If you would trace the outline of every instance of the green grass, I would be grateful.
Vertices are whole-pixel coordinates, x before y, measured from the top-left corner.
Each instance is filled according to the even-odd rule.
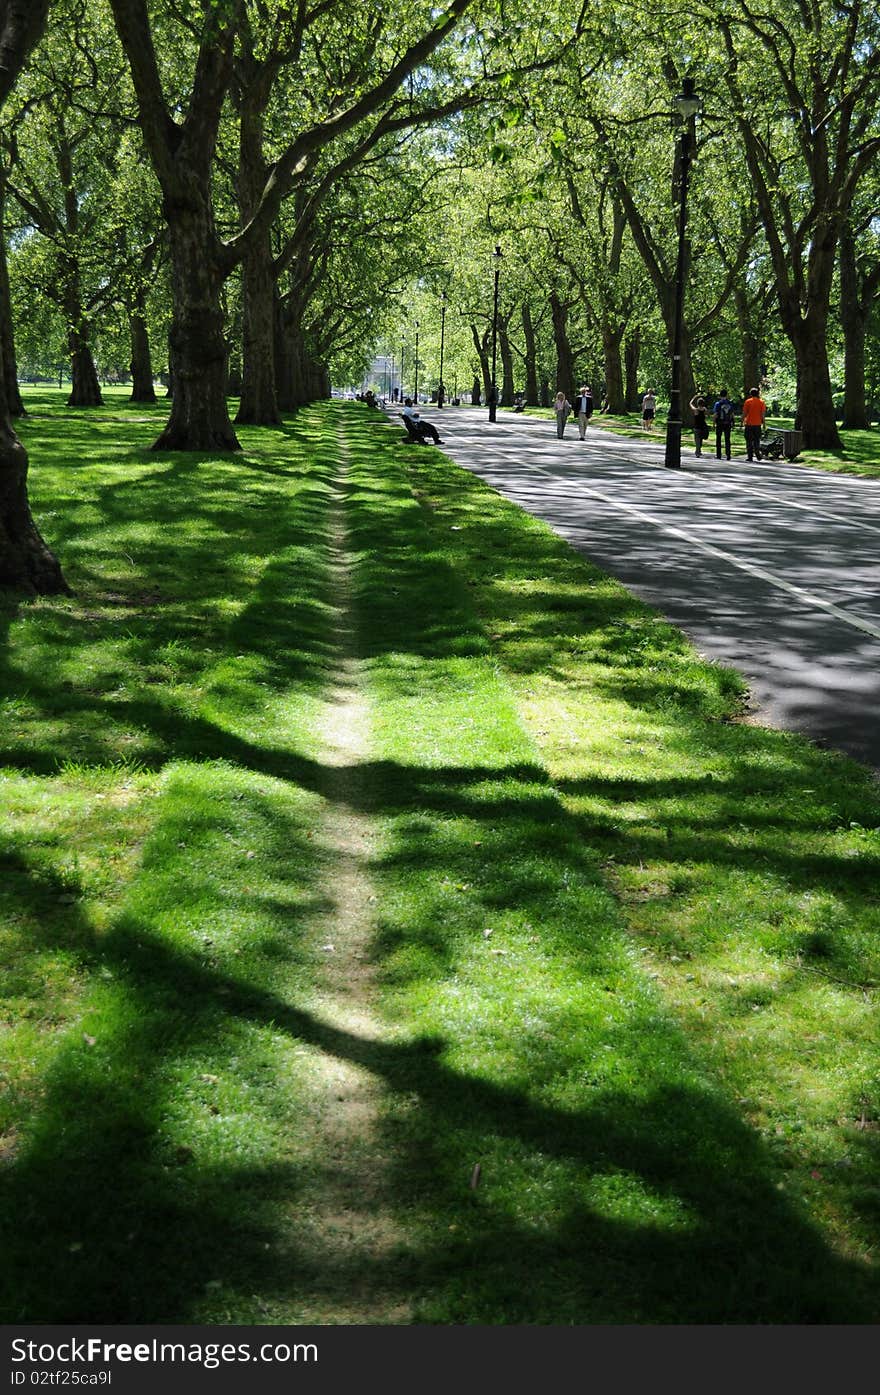
[[[4,1037],[0,1143],[4,1321],[354,1321],[387,1289],[423,1323],[865,1322],[878,1320],[880,1109],[875,1018],[880,972],[876,895],[880,802],[866,771],[798,739],[741,723],[742,685],[734,673],[701,662],[681,635],[534,521],[436,452],[406,449],[396,428],[352,404],[317,406],[273,432],[244,432],[244,455],[195,461],[145,450],[165,412],[114,405],[97,414],[60,415],[47,394],[25,427],[37,518],[63,559],[75,596],[3,607],[0,835]],[[320,928],[332,910],[335,866],[321,838],[329,789],[319,732],[334,661],[332,484],[342,456],[360,679],[372,707],[371,747],[357,774],[358,809],[376,827],[374,968],[380,1033],[329,1026],[323,1015]],[[331,1169],[369,1167],[368,1148],[334,1163],[322,1148],[329,1063],[352,1064],[383,1083],[381,1192],[396,1218],[395,1237],[378,1259],[337,1251],[313,1223]]]
[[[255,1297],[290,1257],[270,1249],[304,1164],[297,1154],[296,1121],[312,1072],[306,1047],[275,1024],[291,993],[308,987],[316,955],[305,930],[325,898],[321,855],[313,838],[322,805],[314,732],[328,654],[327,531],[328,450],[319,423],[249,436],[241,459],[155,456],[146,449],[164,412],[114,410],[64,417],[44,398],[23,430],[32,458],[32,496],[42,525],[62,556],[74,597],[2,606],[2,788],[3,1072],[0,1119],[3,1148],[3,1313],[6,1321],[181,1321],[261,1318]]]
[[[878,847],[876,791],[863,772],[794,738],[736,723],[741,686],[734,675],[700,662],[680,635],[488,488],[433,453],[407,454],[409,479],[423,505],[417,510],[390,464],[385,499],[376,495],[373,442],[357,467],[371,488],[355,501],[380,756],[384,756],[385,917],[379,955],[395,1018],[424,1068],[407,1076],[422,1102],[401,1123],[411,1153],[399,1186],[419,1210],[429,1281],[420,1316],[431,1322],[853,1321],[877,1310],[875,1252],[878,1094],[873,1000],[880,981],[875,885]],[[472,1197],[466,1179],[478,1160],[483,1179]]]

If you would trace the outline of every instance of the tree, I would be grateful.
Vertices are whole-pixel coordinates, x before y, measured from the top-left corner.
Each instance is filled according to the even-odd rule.
[[[47,594],[68,590],[57,560],[44,541],[31,516],[27,491],[28,457],[12,426],[4,373],[0,373],[0,584],[33,593]],[[8,100],[27,56],[42,32],[47,16],[48,0],[0,0],[0,110]],[[6,307],[0,306],[0,324],[8,314]],[[0,280],[0,298],[7,292]]]
[[[841,444],[835,421],[827,349],[830,304],[840,237],[860,183],[880,153],[876,111],[880,82],[880,52],[876,45],[878,26],[876,7],[854,0],[841,3],[795,0],[758,13],[744,0],[716,19],[726,47],[725,79],[746,165],[761,217],[774,276],[782,325],[795,353],[798,381],[798,418],[807,448],[840,450]],[[767,120],[754,120],[756,99]]]
[[[384,23],[383,11],[366,11],[360,22],[371,37],[372,58],[348,101],[344,71],[323,106],[270,163],[251,218],[233,237],[223,242],[217,232],[212,177],[220,123],[234,77],[236,36],[247,30],[248,0],[203,0],[191,80],[181,87],[182,116],[177,115],[165,92],[157,56],[154,29],[145,0],[110,0],[117,28],[131,68],[146,146],[161,187],[171,255],[174,314],[171,337],[175,371],[171,416],[155,447],[178,449],[236,449],[238,445],[226,408],[226,348],[220,290],[229,273],[263,242],[282,203],[297,181],[310,173],[331,143],[392,103],[402,84],[424,65],[470,7],[472,0],[451,0],[443,11],[427,9],[413,20],[414,34],[401,55],[392,44],[378,46]],[[343,35],[351,43],[351,8],[328,0],[309,9],[277,10],[278,23],[290,26],[295,53],[309,35],[317,48],[333,56]]]

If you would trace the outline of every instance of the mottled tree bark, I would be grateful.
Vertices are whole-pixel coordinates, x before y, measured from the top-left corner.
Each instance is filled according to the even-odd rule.
[[[11,308],[11,298],[8,273],[5,222],[6,182],[0,171],[0,317],[0,369],[5,381],[8,407],[11,417],[20,418],[26,415],[19,387]]]
[[[514,401],[515,383],[513,353],[506,324],[501,322],[498,329],[498,350],[502,367],[502,379],[499,402],[501,407],[511,407]]]
[[[742,368],[742,391],[745,396],[753,387],[760,386],[760,341],[753,319],[754,309],[745,289],[740,285],[734,289],[734,301],[741,342]]]
[[[235,419],[237,424],[276,425],[281,421],[276,390],[273,308],[275,281],[270,232],[268,228],[250,246],[242,261],[242,365],[239,409]],[[268,170],[263,154],[263,112],[269,95],[268,74],[260,74],[256,60],[251,60],[256,70],[248,80],[245,74],[239,100],[240,116],[239,167],[237,182],[240,224],[244,228],[254,214],[265,186]]]
[[[173,319],[169,338],[174,368],[172,405],[168,423],[154,445],[154,450],[234,451],[240,448],[228,414],[226,391],[226,340],[221,298],[223,276],[206,251],[215,245],[213,210],[208,190],[201,188],[201,181],[193,181],[186,205],[179,205],[169,225],[173,298]]]
[[[154,378],[146,318],[141,304],[129,314],[129,324],[131,343],[131,357],[130,370],[132,377],[132,390],[129,401],[141,403],[155,403],[157,399],[154,384]]]
[[[524,302],[521,308],[521,315],[525,346],[524,366],[525,374],[525,401],[527,405],[535,406],[539,404],[539,391],[537,373],[537,354],[535,330],[529,305]]]
[[[624,340],[625,393],[626,411],[633,412],[640,409],[642,395],[639,381],[641,346],[641,332],[638,325]]]
[[[567,395],[575,391],[573,355],[567,329],[567,308],[561,301],[557,292],[552,291],[549,298],[551,310],[556,356],[556,392],[562,391]]]
[[[798,401],[795,424],[803,432],[805,448],[841,451],[842,445],[835,417],[827,351],[827,321],[821,314],[813,313],[803,320],[792,338],[796,359],[798,390]]]
[[[12,426],[5,371],[0,373],[0,585],[31,594],[49,594],[68,591],[58,562],[38,531],[30,512],[27,489],[28,457]],[[48,0],[0,0],[0,107],[9,95],[28,53],[42,31],[48,7]],[[11,315],[7,288],[0,284],[0,324]]]
[[[860,270],[855,236],[850,221],[846,220],[842,227],[839,248],[840,297],[840,315],[844,338],[844,395],[843,426],[848,429],[866,429],[870,424],[865,376],[866,366],[866,338],[868,322],[880,281],[880,264],[873,260],[867,270]]]
[[[602,328],[603,355],[605,388],[609,404],[609,412],[619,414],[626,410],[621,353],[624,330],[622,327],[616,327],[606,322]]]
[[[73,407],[98,407],[104,404],[89,340],[89,327],[78,304],[68,305],[68,344],[71,368],[71,392],[66,405]]]
[[[476,325],[472,323],[471,328],[472,338],[477,356],[483,381],[483,398],[488,404],[490,400],[491,386],[491,362],[488,345],[489,328],[481,336]]]

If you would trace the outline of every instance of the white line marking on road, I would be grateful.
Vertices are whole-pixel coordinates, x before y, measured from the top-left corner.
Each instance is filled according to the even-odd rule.
[[[693,534],[665,523],[638,509],[613,498],[592,486],[586,485],[581,481],[580,489],[597,496],[612,507],[627,512],[664,532],[678,537],[708,554],[719,558],[797,597],[810,605],[821,608],[847,624],[880,639],[880,626],[860,617],[849,614],[833,604],[754,564],[743,560],[724,550],[704,542]],[[533,465],[533,469],[558,479],[552,471],[543,466]]]
[[[856,518],[846,517],[798,501],[787,496],[780,496],[744,483],[737,483],[696,473],[685,467],[679,477],[697,483],[702,483],[713,488],[721,487],[728,490],[771,501],[806,512],[816,517],[842,523],[848,526],[880,534],[880,524],[873,524]],[[590,451],[599,451],[608,447],[616,456],[614,463],[624,461],[646,469],[665,468],[662,461],[636,457],[633,453],[625,454],[627,446],[631,452],[633,448],[629,440],[623,445],[618,445],[617,440],[625,438],[615,438],[613,444],[607,443],[605,439],[597,440],[588,436],[586,442]]]

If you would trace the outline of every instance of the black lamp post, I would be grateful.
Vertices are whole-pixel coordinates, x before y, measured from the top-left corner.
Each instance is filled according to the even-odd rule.
[[[400,353],[399,378],[399,398],[402,403],[404,396],[404,361],[405,339],[402,333]]]
[[[498,299],[500,264],[502,254],[500,245],[496,245],[493,257],[495,265],[494,272],[494,288],[492,330],[492,358],[489,408],[489,421],[494,423],[496,419],[497,393],[496,384],[497,344]]]
[[[686,243],[687,203],[689,172],[695,141],[695,118],[703,103],[695,91],[693,79],[685,76],[682,81],[682,91],[675,99],[676,111],[682,122],[680,137],[680,199],[676,274],[670,405],[667,422],[664,464],[666,468],[681,468],[682,409],[681,404],[681,364]]]
[[[415,347],[414,370],[414,392],[413,396],[415,405],[418,405],[418,381],[419,359],[419,321],[415,321]]]
[[[445,399],[445,391],[443,379],[444,355],[445,333],[445,321],[447,297],[445,290],[441,296],[441,332],[440,355],[439,379],[437,403],[439,408],[443,407]]]

